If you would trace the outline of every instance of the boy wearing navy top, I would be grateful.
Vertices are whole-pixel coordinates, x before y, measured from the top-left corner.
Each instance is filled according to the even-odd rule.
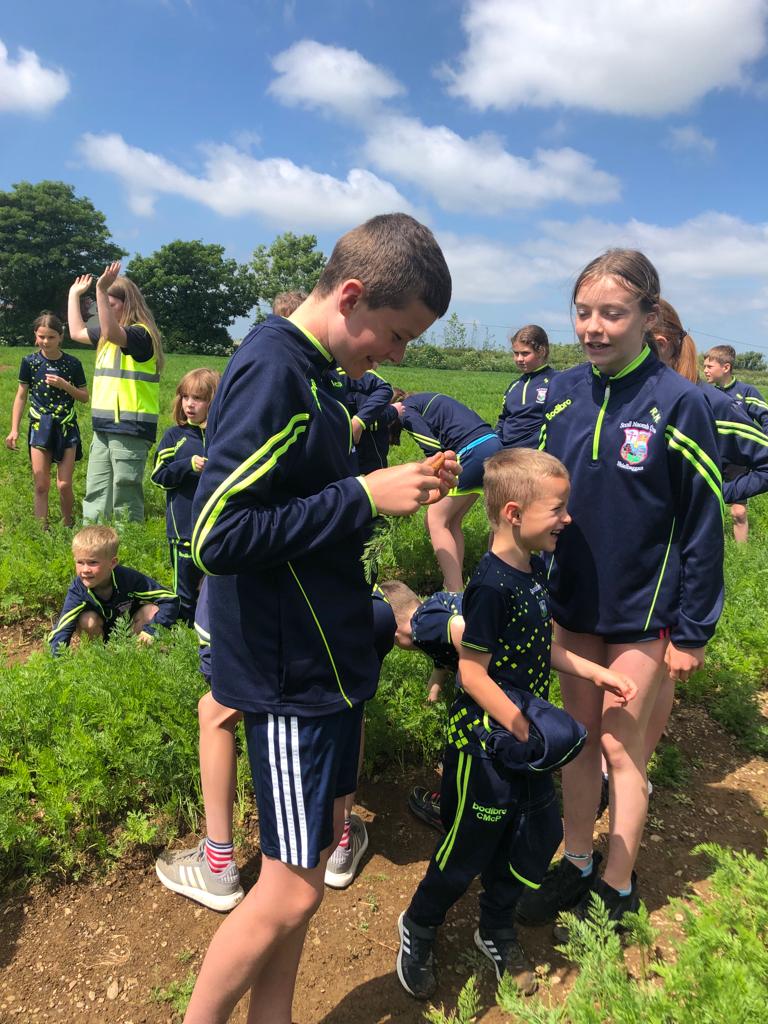
[[[216,933],[206,956],[186,1014],[187,1024],[225,1021],[240,998],[250,988],[253,1015],[266,1006],[271,1024],[290,1024],[293,989],[308,922],[321,901],[326,860],[340,837],[345,795],[355,790],[363,702],[376,690],[379,666],[374,646],[370,594],[360,559],[366,529],[377,514],[407,515],[445,493],[455,482],[459,467],[451,453],[433,463],[405,464],[356,478],[349,417],[325,382],[326,372],[338,365],[356,379],[384,358],[400,363],[408,341],[419,336],[448,307],[451,275],[431,232],[405,214],[375,217],[339,240],[311,296],[286,320],[272,317],[252,331],[228,363],[208,419],[208,460],[195,497],[192,555],[209,579],[213,694],[219,703],[242,710],[259,810],[262,865],[259,881]]]
[[[132,629],[140,642],[152,643],[157,626],[170,627],[176,621],[179,611],[179,600],[175,593],[139,571],[118,565],[119,536],[113,528],[105,526],[90,526],[82,529],[73,537],[72,546],[77,576],[69,588],[57,623],[48,638],[53,653],[57,654],[63,646],[69,646],[74,633],[85,633],[92,638],[108,638],[117,620],[126,614],[130,619]]]
[[[735,379],[733,373],[736,357],[735,349],[729,345],[718,345],[708,350],[704,355],[703,370],[707,381],[727,396],[756,422],[764,433],[768,433],[768,406],[761,393],[755,386]],[[748,517],[746,500],[730,503],[734,540],[738,543],[746,543],[748,539]],[[727,471],[728,480],[733,480],[743,472],[736,466],[730,466]]]
[[[465,625],[459,667],[460,694],[452,707],[444,766],[440,806],[446,832],[409,907],[399,919],[400,945],[396,969],[402,985],[413,997],[427,999],[436,987],[433,950],[438,926],[477,875],[481,875],[480,920],[474,943],[493,962],[499,981],[506,970],[526,995],[536,990],[535,975],[519,944],[512,923],[515,904],[526,887],[538,888],[563,832],[550,772],[577,754],[586,735],[582,727],[562,711],[547,703],[550,665],[573,672],[628,701],[636,694],[632,681],[551,644],[551,622],[542,561],[531,556],[534,550],[552,551],[562,530],[568,525],[569,474],[558,460],[528,449],[503,450],[486,461],[484,487],[488,517],[494,531],[491,551],[483,557],[463,597]]]

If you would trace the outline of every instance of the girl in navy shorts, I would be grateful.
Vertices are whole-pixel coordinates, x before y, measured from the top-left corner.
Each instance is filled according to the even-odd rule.
[[[449,494],[426,510],[426,523],[432,545],[443,574],[443,590],[457,592],[464,590],[463,566],[464,552],[463,518],[482,492],[484,461],[502,447],[502,443],[489,425],[476,413],[454,398],[431,392],[409,393],[402,402],[393,403],[400,419],[392,426],[396,444],[401,429],[405,429],[428,457],[444,450],[455,450],[462,470],[459,483]]]
[[[72,484],[75,462],[82,458],[81,439],[75,411],[75,401],[87,402],[89,397],[84,370],[79,360],[61,350],[64,326],[57,315],[45,311],[34,322],[36,351],[22,358],[19,374],[19,385],[13,406],[11,430],[4,443],[11,450],[16,450],[21,420],[28,396],[30,400],[29,450],[34,482],[34,515],[45,525],[47,521],[51,465],[57,463],[57,480],[63,523],[72,527],[73,493]]]

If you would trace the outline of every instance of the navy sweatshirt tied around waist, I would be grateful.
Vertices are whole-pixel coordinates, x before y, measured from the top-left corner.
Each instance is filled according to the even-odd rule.
[[[621,373],[609,378],[585,363],[557,375],[549,387],[540,446],[562,460],[571,474],[571,494],[568,505],[573,521],[561,535],[548,574],[554,619],[571,631],[607,636],[654,631],[669,627],[675,646],[693,648],[704,645],[713,635],[723,605],[723,505],[720,463],[713,413],[701,390],[662,363],[646,348]]]
[[[362,482],[356,478],[349,412],[324,377],[334,365],[325,347],[283,317],[270,317],[247,336],[228,364],[208,415],[207,462],[195,495],[192,552],[196,564],[207,574],[212,658],[212,687],[215,698],[224,705],[247,711],[312,716],[335,713],[369,698],[375,691],[380,670],[374,647],[371,601],[360,558],[365,531],[376,511]]]

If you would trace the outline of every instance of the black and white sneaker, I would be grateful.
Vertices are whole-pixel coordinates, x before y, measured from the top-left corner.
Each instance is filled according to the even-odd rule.
[[[445,834],[445,829],[440,814],[440,794],[423,787],[417,787],[412,788],[408,798],[408,806],[411,812],[422,821],[439,832]]]
[[[415,998],[425,1000],[435,992],[436,984],[433,948],[437,932],[436,928],[417,925],[408,918],[407,913],[402,912],[398,921],[400,944],[397,960],[397,975],[405,990]]]
[[[515,912],[515,918],[518,922],[528,926],[537,926],[554,920],[561,911],[572,909],[592,887],[596,880],[599,866],[603,858],[600,852],[594,851],[592,870],[587,877],[582,876],[581,871],[567,857],[563,857],[558,863],[548,870],[539,888],[526,890],[518,901]]]
[[[499,983],[505,973],[511,977],[523,995],[531,995],[536,991],[537,981],[533,965],[527,958],[513,928],[482,930],[478,928],[474,935],[475,946],[493,963]]]
[[[592,887],[582,898],[572,912],[581,920],[586,919],[592,906],[592,894],[594,893],[602,900],[609,912],[609,918],[620,932],[625,930],[622,924],[623,915],[628,912],[636,912],[639,908],[640,902],[637,892],[637,876],[633,871],[631,882],[631,892],[626,895],[622,895],[601,878],[597,879]],[[561,943],[566,943],[569,938],[569,931],[563,924],[556,924],[554,930],[554,938]]]

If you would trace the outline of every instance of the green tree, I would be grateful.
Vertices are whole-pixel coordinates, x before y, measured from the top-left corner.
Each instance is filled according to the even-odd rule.
[[[107,263],[119,258],[125,254],[111,239],[104,215],[96,209],[88,198],[75,196],[73,186],[57,181],[43,181],[36,184],[21,182],[14,185],[11,191],[0,193],[0,341],[7,344],[26,343],[31,336],[33,319],[43,310],[51,310],[65,319],[68,289],[75,276],[86,272],[99,273]]]
[[[457,313],[453,312],[445,323],[443,329],[443,343],[446,347],[462,349],[468,347],[467,340],[467,329],[465,325],[459,318]]]
[[[735,368],[756,371],[765,371],[767,367],[764,355],[758,351],[737,352]]]
[[[211,355],[228,355],[233,344],[226,329],[236,317],[247,315],[255,303],[255,295],[250,270],[233,259],[224,257],[224,246],[194,241],[177,240],[164,245],[148,258],[138,255],[131,260],[127,272],[141,289],[158,322],[169,351],[192,352]]]
[[[289,231],[276,237],[269,247],[260,244],[254,251],[251,263],[254,280],[254,289],[258,301],[271,308],[275,296],[282,291],[302,291],[308,293],[313,289],[326,263],[326,256],[317,249],[317,237],[310,234],[298,236]],[[256,322],[263,320],[266,312],[259,308]]]

